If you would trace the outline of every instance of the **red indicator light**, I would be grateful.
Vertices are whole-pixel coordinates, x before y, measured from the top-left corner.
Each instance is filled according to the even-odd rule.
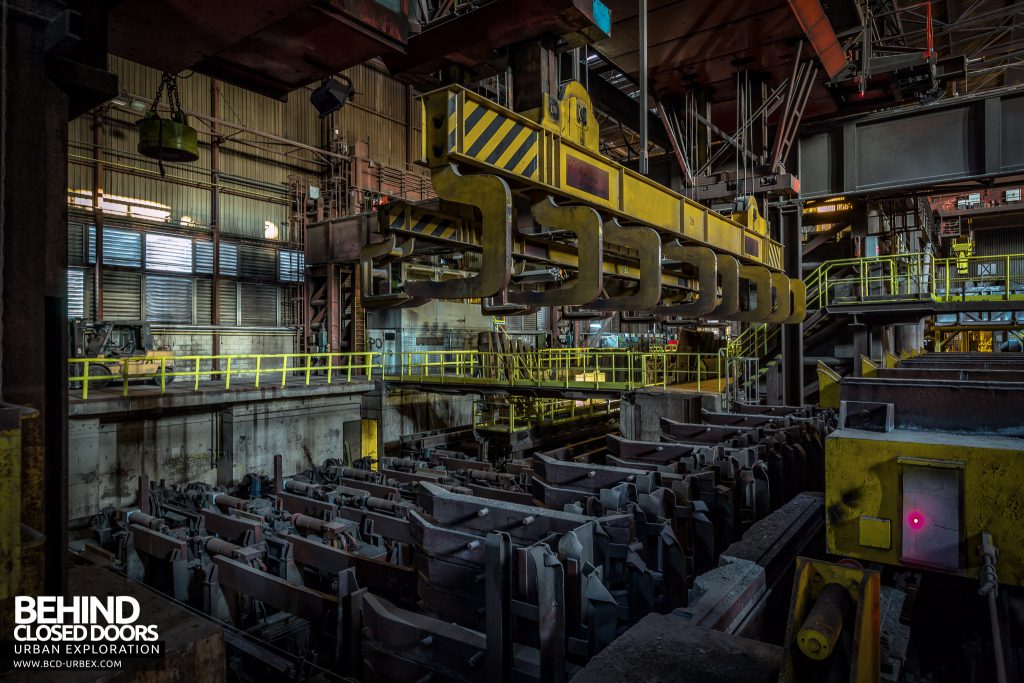
[[[918,530],[922,528],[925,524],[925,520],[923,514],[917,511],[913,511],[908,516],[907,520],[911,529]]]

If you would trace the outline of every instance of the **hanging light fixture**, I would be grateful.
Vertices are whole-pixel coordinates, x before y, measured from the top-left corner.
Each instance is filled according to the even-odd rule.
[[[150,109],[136,125],[139,133],[138,151],[141,155],[158,160],[161,176],[165,174],[163,161],[180,162],[190,162],[198,160],[198,148],[197,131],[188,124],[187,117],[182,109],[177,84],[177,77],[169,72],[164,73]],[[165,91],[171,112],[169,118],[161,117],[156,110]]]
[[[325,117],[341,108],[348,100],[354,96],[355,92],[351,79],[346,76],[339,76],[345,82],[340,82],[334,78],[326,78],[320,84],[310,95],[310,102],[318,112],[321,118]]]

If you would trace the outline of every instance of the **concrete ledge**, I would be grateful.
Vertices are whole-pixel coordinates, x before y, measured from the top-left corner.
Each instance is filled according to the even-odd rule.
[[[205,410],[222,405],[327,396],[338,396],[367,393],[375,388],[375,382],[370,380],[327,383],[323,381],[308,386],[297,380],[295,386],[268,386],[257,388],[250,384],[227,390],[220,388],[220,383],[204,387],[202,383],[198,391],[193,390],[192,385],[169,387],[167,393],[161,395],[158,387],[131,385],[128,397],[122,397],[120,387],[111,387],[91,392],[87,401],[71,396],[69,400],[68,413],[70,419],[128,414],[136,415],[147,412],[184,412],[197,409]]]

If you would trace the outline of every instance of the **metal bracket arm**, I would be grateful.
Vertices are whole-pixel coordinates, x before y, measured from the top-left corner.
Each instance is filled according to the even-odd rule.
[[[749,310],[740,310],[731,317],[734,321],[763,321],[771,314],[773,304],[772,300],[771,273],[768,269],[760,266],[740,265],[739,278],[753,283],[756,288],[756,306]]]
[[[550,288],[543,291],[527,291],[510,292],[509,298],[512,303],[537,306],[565,306],[589,304],[600,296],[603,279],[602,219],[595,209],[584,206],[558,206],[550,196],[530,207],[532,216],[542,227],[573,232],[577,237],[579,264],[575,281],[568,285]]]
[[[782,273],[771,273],[771,287],[775,293],[774,297],[775,303],[773,312],[769,316],[765,318],[765,322],[774,324],[783,323],[790,317],[792,308],[791,295],[790,278]]]
[[[684,246],[677,241],[668,242],[663,248],[665,259],[691,264],[698,269],[698,298],[695,302],[671,305],[660,305],[655,308],[655,312],[661,315],[679,315],[691,317],[705,316],[713,311],[718,305],[717,289],[718,291],[717,260],[715,252],[706,247],[692,246]]]
[[[512,201],[509,186],[502,178],[490,174],[462,175],[450,164],[433,171],[432,178],[435,193],[443,200],[477,207],[481,212],[482,265],[476,276],[443,282],[423,281],[406,282],[405,289],[410,295],[431,299],[462,299],[491,297],[507,287],[511,278],[512,268]]]
[[[636,250],[639,256],[639,282],[637,290],[634,294],[595,300],[591,305],[592,309],[602,311],[608,310],[619,311],[642,311],[650,309],[657,305],[661,296],[662,273],[661,268],[662,247],[661,239],[656,230],[643,226],[622,226],[616,217],[604,224],[604,241]]]

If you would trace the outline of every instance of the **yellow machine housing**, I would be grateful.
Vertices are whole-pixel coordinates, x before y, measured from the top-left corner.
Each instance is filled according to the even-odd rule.
[[[981,436],[903,429],[881,432],[844,428],[831,433],[826,442],[827,547],[831,553],[872,562],[906,566],[968,577],[977,577],[981,561],[976,552],[983,531],[990,532],[999,551],[999,582],[1024,586],[1024,535],[1024,500],[1018,483],[1024,479],[1024,440],[1003,436]]]

